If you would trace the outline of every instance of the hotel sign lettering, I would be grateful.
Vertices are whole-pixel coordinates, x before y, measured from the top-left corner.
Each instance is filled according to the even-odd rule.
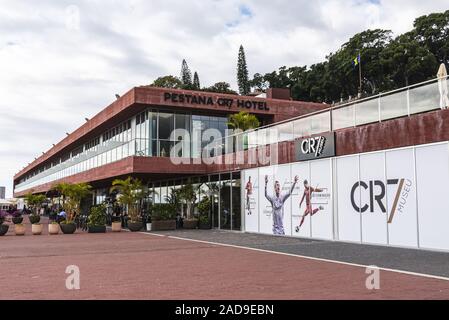
[[[225,98],[197,95],[172,93],[166,92],[164,95],[164,101],[169,101],[173,103],[183,103],[187,104],[198,105],[226,107],[230,109],[234,107],[238,108],[247,109],[266,111],[270,110],[266,102],[262,101],[247,100],[243,99]]]

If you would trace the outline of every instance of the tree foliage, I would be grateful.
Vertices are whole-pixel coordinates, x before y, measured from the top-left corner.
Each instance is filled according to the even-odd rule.
[[[185,59],[183,59],[181,69],[181,80],[183,85],[186,86],[192,86],[193,84],[192,78],[192,74],[188,65]]]
[[[281,67],[277,70],[263,75],[256,73],[250,83],[253,88],[264,91],[267,87],[275,87],[290,88],[294,100],[331,102],[357,95],[359,83],[358,69],[352,63],[359,51],[361,56],[362,80],[362,94],[366,96],[402,87],[427,80],[435,77],[439,63],[443,62],[449,65],[449,10],[443,13],[435,13],[417,18],[411,31],[393,38],[391,31],[379,29],[364,31],[353,36],[335,52],[331,53],[326,57],[325,61],[308,66]]]
[[[239,49],[237,67],[237,81],[240,95],[247,95],[250,91],[250,82],[249,80],[247,64],[245,54],[243,46],[241,45]]]
[[[176,89],[181,89],[183,85],[182,81],[178,78],[171,75],[166,75],[168,76],[163,76],[156,79],[150,86],[165,88]]]
[[[201,89],[204,90],[202,91],[219,93],[228,94],[235,94],[236,96],[237,92],[233,90],[232,91],[230,84],[226,82],[218,82],[213,85],[209,87]]]
[[[198,73],[195,71],[193,79],[193,86],[194,90],[200,90],[201,86],[200,88],[200,82]]]
[[[52,188],[56,191],[62,196],[63,201],[62,205],[66,213],[66,223],[72,223],[80,212],[81,208],[81,201],[88,196],[91,192],[92,187],[86,183],[77,183],[73,184],[69,183],[59,183]]]
[[[233,129],[239,129],[243,131],[249,130],[252,129],[259,127],[260,123],[256,116],[245,111],[240,111],[239,113],[233,114],[229,116],[228,121],[228,126]]]
[[[145,189],[142,183],[139,179],[135,179],[131,177],[126,178],[128,179],[115,179],[112,183],[112,187],[110,188],[110,192],[118,192],[119,194],[117,201],[122,205],[126,207],[131,222],[139,222],[141,201],[146,195]]]

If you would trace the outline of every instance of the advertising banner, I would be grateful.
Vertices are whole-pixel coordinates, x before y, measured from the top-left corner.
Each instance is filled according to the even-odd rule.
[[[244,172],[244,175],[242,175],[244,184],[244,193],[243,198],[244,204],[245,226],[245,230],[249,232],[259,232],[259,205],[258,201],[259,197],[259,176],[258,169],[252,169]]]
[[[449,250],[449,199],[447,186],[449,179],[449,168],[448,161],[449,157],[447,144],[437,144],[439,145],[423,146],[416,149],[416,163],[417,185],[418,203],[419,241],[420,247],[427,248],[442,249]]]
[[[265,190],[271,194],[273,192],[274,184],[274,178],[273,167],[260,167],[259,170],[259,207],[259,232],[267,234],[273,234],[273,215],[272,217],[273,209],[271,203],[266,199]]]
[[[339,158],[338,157],[336,166],[337,170],[336,177],[337,177],[338,227],[338,239],[344,241],[361,242],[361,217],[358,209],[360,206],[360,188],[358,188],[359,155]]]
[[[298,182],[295,187],[292,193],[292,235],[299,237],[311,237],[311,229],[310,216],[306,213],[307,209],[307,206],[304,198],[303,200],[305,190],[304,187],[305,183],[309,184],[310,178],[310,164],[306,162],[292,164],[291,168],[292,176],[299,176]]]
[[[387,225],[386,202],[386,194],[384,152],[360,155],[360,186],[358,187],[361,196],[360,209],[362,220],[362,242],[380,244],[387,244]],[[354,180],[354,184],[358,183]]]
[[[314,238],[326,239],[333,240],[333,208],[331,195],[332,177],[331,160],[320,160],[311,163],[311,173],[309,185],[304,185],[304,192],[303,196],[306,203],[304,207],[309,214],[311,220],[312,228],[311,236]],[[308,197],[310,201],[306,201]]]
[[[292,188],[295,185],[294,178],[290,172],[291,166],[290,164],[286,165],[275,166],[274,169],[275,184],[272,191],[268,186],[268,197],[271,198],[272,205],[275,212],[276,225],[273,226],[273,234],[282,235],[291,235],[291,212],[292,214],[291,199]],[[279,193],[277,192],[279,186]]]
[[[388,229],[388,240],[391,245],[416,247],[418,243],[417,234],[416,190],[416,185],[414,175],[414,154],[413,149],[403,149],[386,152],[387,199]]]
[[[242,192],[246,231],[278,235],[290,235],[299,237],[347,241],[374,244],[449,250],[449,199],[445,185],[449,180],[449,143],[441,143],[356,155],[300,162],[248,170],[244,171]]]

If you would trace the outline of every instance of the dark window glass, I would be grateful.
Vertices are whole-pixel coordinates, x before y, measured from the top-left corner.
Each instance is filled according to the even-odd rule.
[[[164,140],[168,140],[170,137],[171,132],[172,134],[174,123],[174,115],[170,113],[159,113],[159,139]]]

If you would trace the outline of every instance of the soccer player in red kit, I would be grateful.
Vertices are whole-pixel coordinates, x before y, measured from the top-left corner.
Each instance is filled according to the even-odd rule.
[[[250,196],[252,195],[253,189],[252,183],[251,180],[251,176],[249,176],[249,178],[245,188],[246,190],[246,207],[247,205],[248,214],[250,215],[252,214],[250,206]]]
[[[320,192],[324,191],[322,189],[314,188],[308,185],[308,181],[304,179],[304,187],[305,189],[299,206],[301,207],[302,204],[305,198],[306,202],[306,208],[304,212],[304,214],[301,220],[299,227],[297,227],[296,230],[298,233],[300,227],[301,227],[304,222],[306,216],[310,214],[312,216],[320,210],[321,210],[325,209],[321,206],[317,208],[313,209],[312,206],[311,201],[311,197],[313,192]]]

